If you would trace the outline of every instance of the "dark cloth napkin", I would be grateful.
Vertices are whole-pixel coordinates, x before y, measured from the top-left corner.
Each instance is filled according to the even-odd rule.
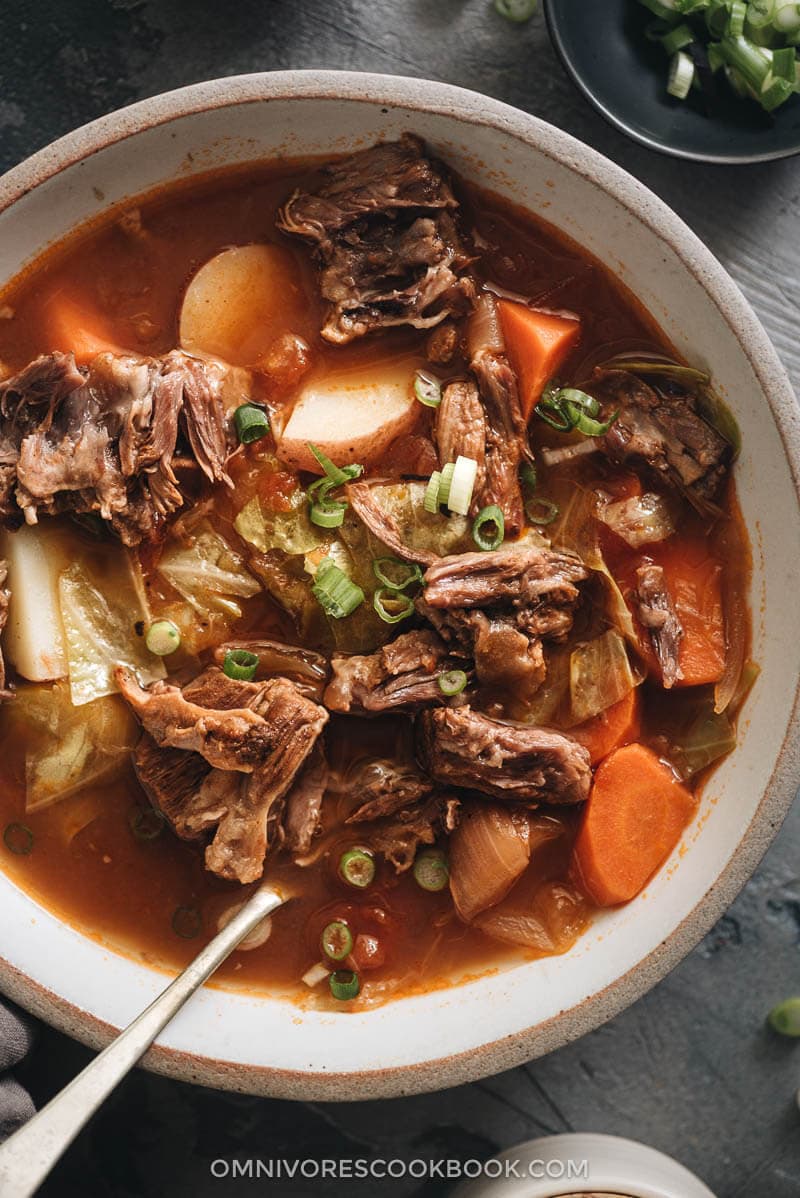
[[[15,1007],[5,1003],[0,1003],[0,1142],[6,1139],[34,1114],[35,1109],[29,1093],[23,1088],[10,1071],[22,1061],[32,1047],[35,1034],[33,1022]]]

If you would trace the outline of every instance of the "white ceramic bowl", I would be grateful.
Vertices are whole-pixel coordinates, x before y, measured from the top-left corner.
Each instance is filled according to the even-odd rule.
[[[762,857],[791,801],[798,778],[798,684],[800,647],[794,610],[800,590],[800,440],[794,395],[774,350],[741,293],[705,247],[660,200],[609,161],[547,124],[478,94],[420,80],[325,72],[290,72],[218,80],[145,101],[78,130],[13,170],[0,183],[0,281],[9,279],[52,242],[119,201],[222,164],[286,155],[331,154],[414,130],[458,171],[540,213],[606,262],[642,300],[673,342],[694,361],[707,365],[741,423],[745,445],[737,470],[742,505],[753,541],[754,653],[763,668],[741,724],[737,750],[714,775],[685,844],[636,902],[600,918],[571,953],[361,1014],[310,1013],[266,997],[207,988],[172,1022],[146,1060],[150,1068],[207,1084],[305,1099],[361,1099],[437,1088],[495,1072],[553,1049],[599,1025],[645,992],[690,950],[724,910]],[[0,875],[3,936],[0,986],[19,1003],[89,1044],[99,1046],[144,1007],[164,985],[164,975],[104,947],[63,924]]]

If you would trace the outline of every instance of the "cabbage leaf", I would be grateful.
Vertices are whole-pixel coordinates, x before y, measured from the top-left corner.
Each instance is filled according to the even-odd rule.
[[[577,724],[596,716],[625,697],[636,684],[624,640],[613,628],[603,635],[577,647],[570,654],[570,692],[572,721]]]
[[[233,619],[241,618],[242,610],[236,599],[253,597],[262,589],[246,567],[244,560],[210,524],[206,522],[198,526],[189,544],[175,544],[164,553],[158,564],[158,571],[183,598],[202,616],[220,612]]]

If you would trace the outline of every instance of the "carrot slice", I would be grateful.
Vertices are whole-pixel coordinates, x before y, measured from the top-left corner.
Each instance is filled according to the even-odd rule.
[[[499,300],[498,307],[508,355],[520,382],[520,396],[524,417],[528,419],[539,400],[546,383],[555,376],[578,339],[580,332],[580,320],[529,308],[523,304],[507,300]]]
[[[73,352],[78,365],[87,363],[98,354],[104,352],[124,352],[112,339],[110,332],[104,325],[103,317],[97,313],[88,311],[76,300],[61,292],[54,295],[46,305],[46,317],[49,336],[49,348],[67,353]]]
[[[589,896],[600,906],[613,906],[628,901],[637,895],[674,849],[696,809],[696,799],[652,751],[639,742],[616,749],[598,767],[576,843],[574,859],[578,875]]]
[[[654,560],[663,567],[666,584],[684,632],[678,655],[682,677],[675,685],[688,686],[717,682],[725,671],[726,641],[721,589],[722,565],[711,555],[707,539],[699,537],[670,538],[653,553]]]
[[[634,688],[627,695],[600,714],[569,730],[569,735],[589,750],[592,765],[597,764],[616,748],[636,740],[640,734],[641,722],[641,706],[638,689]]]

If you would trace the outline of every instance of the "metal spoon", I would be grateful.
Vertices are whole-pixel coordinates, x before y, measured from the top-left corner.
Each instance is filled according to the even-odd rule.
[[[289,896],[265,885],[259,888],[213,939],[167,988],[72,1081],[42,1109],[0,1147],[0,1194],[22,1198],[31,1198],[72,1141],[110,1093],[144,1054],[164,1027],[246,936],[267,916],[288,900]]]

